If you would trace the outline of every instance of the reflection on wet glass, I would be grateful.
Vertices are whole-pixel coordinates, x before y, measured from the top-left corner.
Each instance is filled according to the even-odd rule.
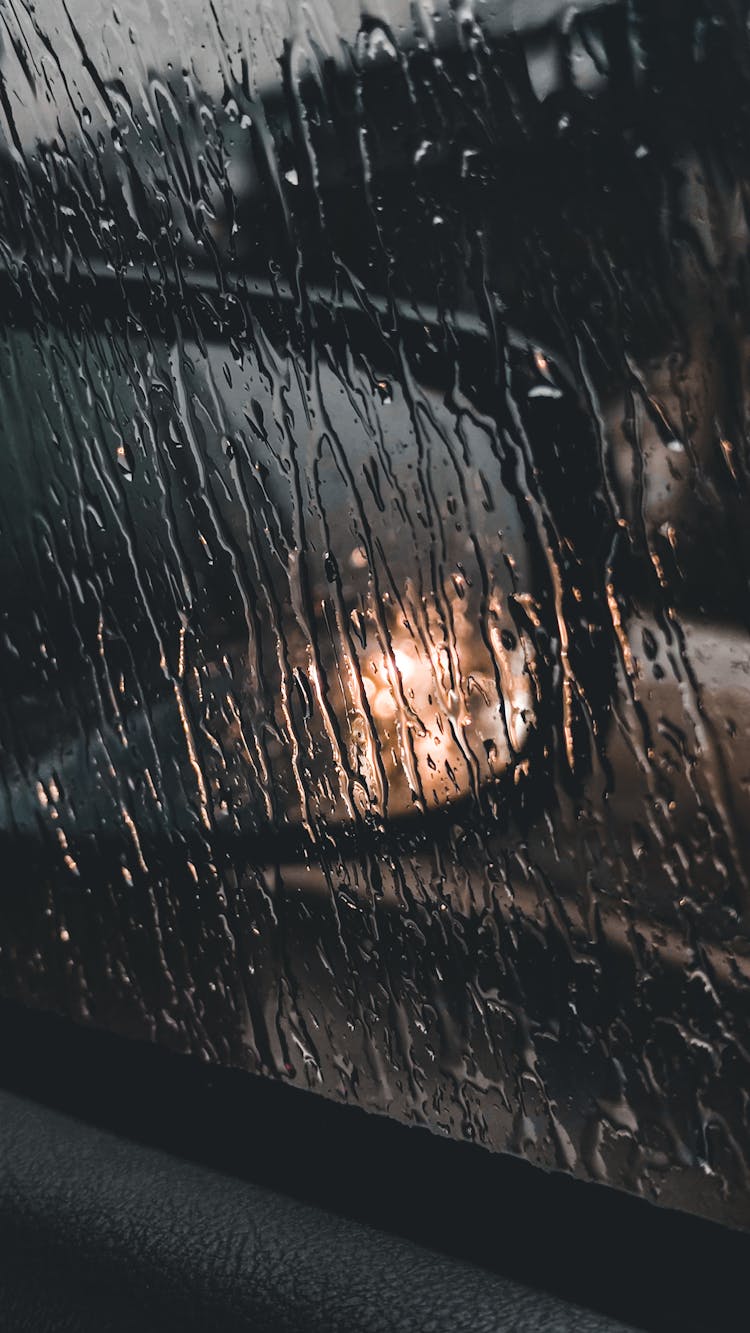
[[[0,966],[2,990],[71,1015],[262,1072],[698,1211],[748,1224],[747,1021],[750,797],[747,488],[747,32],[730,3],[699,4],[675,17],[640,4],[504,5],[290,5],[59,5],[22,2],[3,11],[0,95],[1,475],[0,814],[5,884]]]

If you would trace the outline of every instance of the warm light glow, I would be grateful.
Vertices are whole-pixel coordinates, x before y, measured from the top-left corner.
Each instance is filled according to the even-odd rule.
[[[405,628],[390,632],[389,642],[361,663],[362,678],[371,716],[370,725],[359,711],[350,715],[350,758],[368,789],[372,793],[372,755],[378,754],[388,783],[387,813],[400,814],[421,806],[427,809],[465,797],[501,775],[522,752],[533,718],[533,693],[526,655],[531,647],[493,623],[489,635],[490,651],[458,597],[452,609],[455,640],[450,643],[417,636]]]

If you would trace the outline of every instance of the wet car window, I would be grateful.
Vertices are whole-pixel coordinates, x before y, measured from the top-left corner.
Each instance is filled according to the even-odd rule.
[[[423,3],[204,4],[19,0],[0,9],[0,416],[0,823],[3,875],[0,987],[24,1002],[253,1071],[728,1221],[746,1221],[749,806],[747,168],[748,34],[742,5]]]

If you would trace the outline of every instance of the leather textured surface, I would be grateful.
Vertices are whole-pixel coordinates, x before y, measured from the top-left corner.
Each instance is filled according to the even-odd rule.
[[[0,1092],[0,1326],[9,1333],[85,1332],[251,1330],[255,1333],[494,1333],[615,1333],[625,1326],[464,1263],[267,1190],[98,1130],[5,1091]]]

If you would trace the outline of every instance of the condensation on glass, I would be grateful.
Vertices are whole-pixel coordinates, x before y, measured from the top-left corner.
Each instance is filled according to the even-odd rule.
[[[747,1224],[750,857],[750,604],[748,600],[748,34],[744,4],[495,3],[320,0],[304,5],[2,0],[0,71],[0,685],[1,989],[21,1000],[252,1070],[665,1201]]]

